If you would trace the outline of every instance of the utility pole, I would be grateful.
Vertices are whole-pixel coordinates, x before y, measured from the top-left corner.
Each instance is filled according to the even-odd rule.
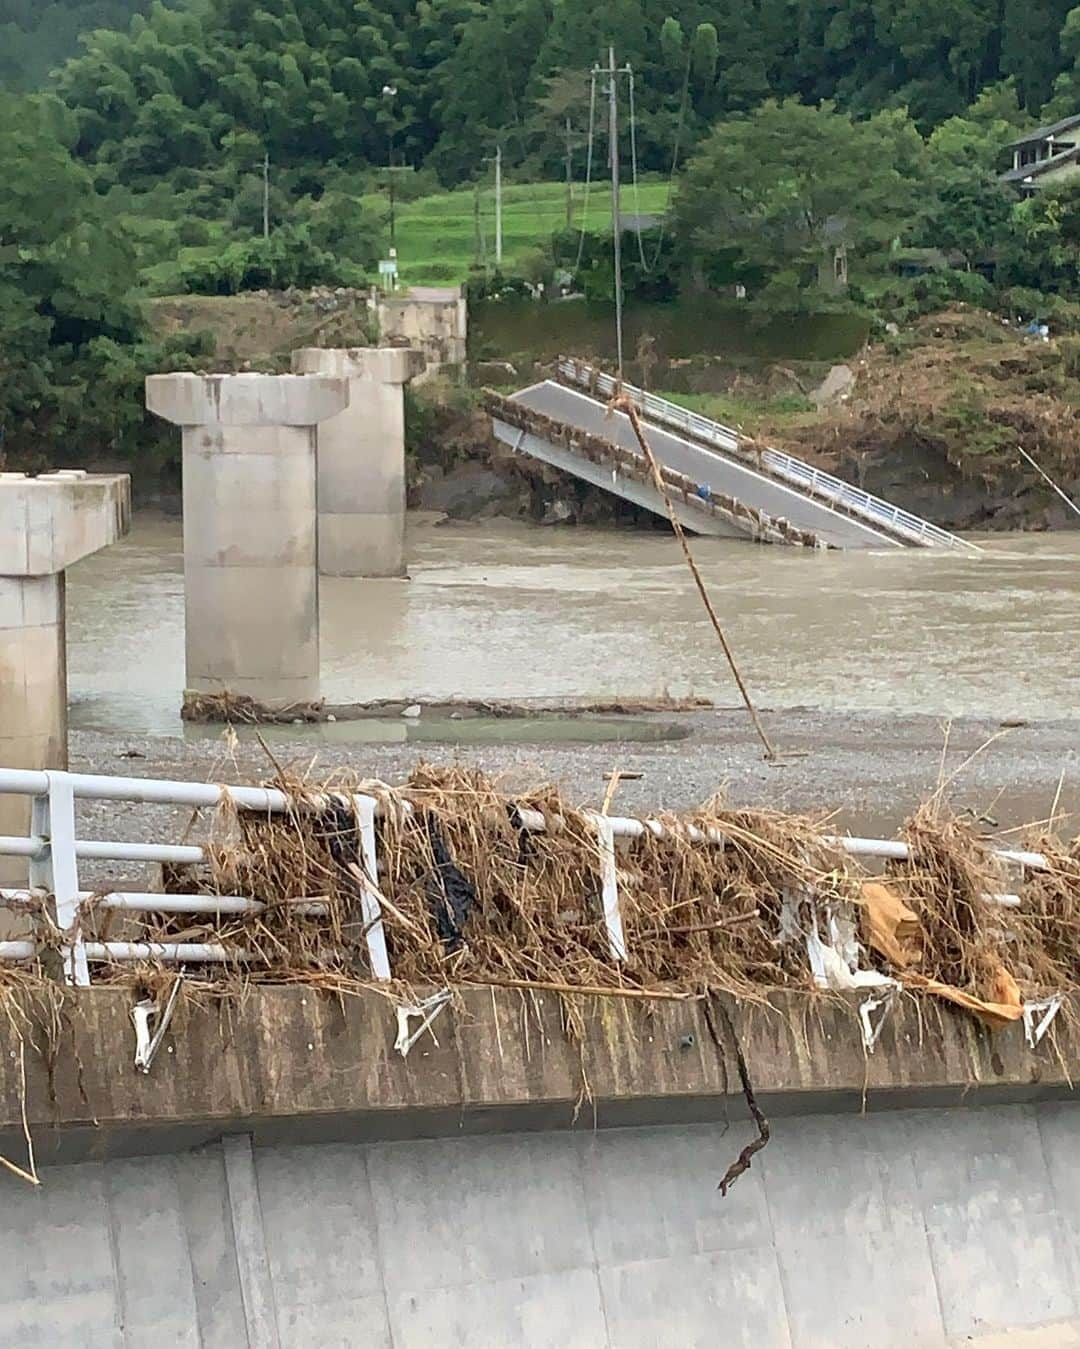
[[[383,86],[382,93],[388,113],[387,125],[388,143],[388,160],[387,164],[389,207],[389,224],[391,257],[395,257],[396,232],[394,161],[394,133],[395,129],[393,101],[398,91],[396,85],[387,84]]]
[[[614,262],[614,281],[616,316],[617,358],[617,375],[620,387],[623,379],[623,295],[622,284],[619,164],[617,80],[619,73],[616,69],[614,47],[609,46],[609,151],[612,187],[612,219]]]
[[[502,208],[502,151],[501,144],[497,146],[495,161],[496,228],[495,245],[495,259],[497,268],[501,267],[503,255]]]
[[[263,168],[263,234],[264,240],[268,240],[270,236],[269,176],[270,159],[268,149],[264,155]]]
[[[478,220],[480,239],[480,244],[481,264],[486,278],[490,279],[491,272],[488,259],[486,230],[483,218],[481,215]]]
[[[388,177],[389,213],[390,244],[392,251],[396,244],[395,184],[393,159],[394,143],[394,128],[391,120],[388,136],[388,164],[387,169]]]
[[[568,115],[565,121],[565,138],[566,202],[566,227],[568,231],[573,228],[572,140],[571,120]]]

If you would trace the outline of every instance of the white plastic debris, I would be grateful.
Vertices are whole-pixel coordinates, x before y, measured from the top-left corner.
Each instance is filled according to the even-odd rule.
[[[1048,1030],[1063,1003],[1063,995],[1058,994],[1046,999],[1025,1003],[1023,1009],[1023,1019],[1027,1044],[1032,1048],[1037,1047]],[[1039,1013],[1044,1014],[1036,1025],[1035,1018]]]
[[[898,989],[894,986],[876,997],[868,997],[860,1004],[859,1015],[865,1049],[869,1054],[873,1052],[882,1030],[893,1007]],[[873,1019],[875,1011],[880,1013],[876,1020]]]
[[[451,1001],[451,992],[449,988],[445,988],[418,1003],[399,1005],[396,1009],[398,1029],[394,1048],[405,1058],[414,1044],[432,1024],[441,1011]],[[422,1021],[418,1028],[410,1033],[410,1021],[419,1017]],[[437,1039],[432,1031],[432,1039],[437,1046]]]
[[[875,970],[852,970],[849,965],[835,948],[822,941],[815,931],[806,935],[806,949],[815,981],[818,987],[839,991],[847,991],[864,988],[896,988],[896,981]]]
[[[151,1040],[150,1023],[156,1012],[156,1003],[152,1000],[142,1000],[132,1008],[131,1015],[136,1035],[135,1068],[146,1071]]]
[[[181,981],[178,977],[173,984],[164,1008],[160,1013],[156,1001],[152,999],[142,1000],[132,1008],[131,1015],[136,1035],[136,1048],[134,1062],[135,1070],[148,1073],[170,1024],[179,992]],[[151,1022],[156,1023],[151,1034]]]

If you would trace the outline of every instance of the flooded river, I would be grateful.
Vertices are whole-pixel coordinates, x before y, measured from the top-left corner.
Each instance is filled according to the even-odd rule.
[[[738,698],[676,543],[663,533],[539,528],[503,521],[443,527],[420,521],[410,524],[410,581],[324,580],[321,593],[324,696],[335,702],[394,697],[596,697],[700,694],[732,706]],[[762,705],[1046,718],[1075,716],[1080,704],[1080,534],[990,536],[979,556],[907,550],[818,554],[721,540],[695,540],[694,550],[751,689]],[[157,734],[176,733],[184,670],[182,550],[180,522],[137,516],[130,539],[74,567],[68,576],[69,686],[75,727]]]

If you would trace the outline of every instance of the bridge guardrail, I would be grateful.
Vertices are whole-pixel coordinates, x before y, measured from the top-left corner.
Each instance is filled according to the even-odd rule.
[[[30,863],[27,889],[0,889],[0,903],[10,908],[52,897],[66,983],[89,985],[91,962],[144,961],[202,964],[243,960],[244,952],[212,943],[150,942],[144,941],[98,942],[84,940],[79,926],[83,905],[136,913],[258,914],[267,907],[251,897],[134,892],[101,893],[80,889],[77,864],[83,859],[196,865],[208,858],[201,845],[83,840],[76,833],[75,803],[78,799],[213,808],[229,800],[239,808],[273,814],[312,805],[272,788],[242,787],[43,771],[0,769],[0,794],[30,796],[32,803],[29,835],[22,837],[0,836],[0,856],[25,857]],[[362,902],[368,951],[373,974],[383,980],[390,976],[381,912],[374,887],[363,887]],[[366,871],[376,875],[374,821],[377,805],[373,797],[353,796]],[[0,941],[0,961],[30,959],[37,953],[36,941]],[[315,916],[326,912],[325,902],[301,900],[293,911]]]
[[[29,859],[29,887],[0,890],[0,907],[15,909],[30,902],[53,901],[65,982],[75,985],[89,985],[91,964],[137,961],[200,965],[250,960],[245,950],[216,943],[84,940],[79,926],[84,904],[131,913],[258,914],[267,907],[254,897],[136,892],[96,892],[79,889],[78,864],[81,859],[187,864],[208,860],[202,845],[79,839],[76,828],[75,803],[78,799],[213,808],[228,801],[241,810],[277,814],[315,809],[330,800],[329,794],[292,797],[277,789],[45,771],[39,772],[0,768],[0,794],[28,796],[32,801],[31,824],[26,836],[0,836],[0,856]],[[598,877],[611,957],[621,961],[627,956],[618,889],[617,840],[664,836],[670,827],[657,819],[590,815],[596,833]],[[379,981],[392,978],[383,926],[375,822],[383,807],[375,797],[352,793],[333,795],[353,807],[358,826],[365,881],[360,899],[371,972]],[[904,860],[908,855],[907,844],[894,840],[836,837],[824,840],[854,856]],[[0,941],[0,962],[25,961],[37,955],[38,941],[32,939]],[[998,849],[997,857],[1005,864],[1042,871],[1048,865],[1042,853]],[[723,847],[726,841],[721,831],[681,825],[691,842]],[[539,833],[549,828],[545,816],[533,810],[518,809],[520,827]],[[326,913],[325,901],[299,899],[295,911],[314,918]],[[1013,908],[1020,902],[1015,895],[995,895],[992,901]]]
[[[699,443],[732,454],[805,491],[813,497],[884,528],[918,546],[938,546],[974,552],[982,551],[971,543],[907,511],[784,452],[770,448],[747,450],[740,432],[660,397],[623,382],[621,391],[633,400],[649,419],[686,434]],[[613,397],[619,382],[614,377],[585,362],[563,357],[557,367],[560,377],[586,391],[594,390]]]

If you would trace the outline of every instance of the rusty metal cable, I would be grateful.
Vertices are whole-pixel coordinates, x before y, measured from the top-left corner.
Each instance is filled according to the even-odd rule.
[[[732,650],[713,606],[703,579],[697,566],[663,478],[659,465],[644,433],[637,408],[626,395],[619,393],[610,402],[608,410],[622,412],[627,416],[649,468],[655,489],[663,499],[672,528],[679,542],[701,599],[724,653],[756,732],[762,743],[766,760],[775,761],[778,756],[766,733],[738,667]]]

